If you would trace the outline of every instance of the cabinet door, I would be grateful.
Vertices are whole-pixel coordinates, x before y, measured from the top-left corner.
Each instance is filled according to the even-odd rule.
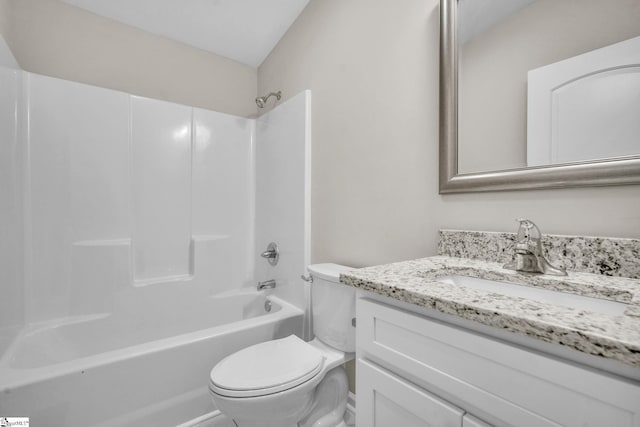
[[[387,427],[391,426],[414,427],[461,427],[464,411],[409,383],[378,366],[358,358],[357,363],[357,402],[358,414],[356,418],[357,427]]]
[[[487,423],[476,418],[468,414],[464,414],[462,426],[465,427],[493,427]]]

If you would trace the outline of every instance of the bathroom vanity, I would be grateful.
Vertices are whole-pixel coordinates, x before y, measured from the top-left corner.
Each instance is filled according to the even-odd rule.
[[[614,274],[622,273],[631,277],[613,277],[597,274],[588,267],[590,259],[564,261],[579,271],[570,271],[569,276],[528,275],[504,269],[501,262],[452,256],[441,256],[355,270],[341,275],[342,283],[361,289],[357,304],[357,426],[534,426],[640,426],[640,282],[637,278],[637,241],[630,241],[632,247],[624,246],[620,258],[632,255],[626,264],[623,258]],[[489,244],[478,245],[486,259],[507,253],[501,243]],[[440,253],[450,255],[453,247],[440,246]],[[465,283],[464,278],[480,279],[487,283]],[[556,241],[560,252],[571,253]],[[520,287],[533,294],[518,294]],[[606,243],[603,247],[622,247]],[[466,250],[474,245],[459,245]]]

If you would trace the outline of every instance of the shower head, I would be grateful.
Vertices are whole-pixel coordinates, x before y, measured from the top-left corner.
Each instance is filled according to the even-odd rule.
[[[280,100],[281,98],[281,91],[277,91],[279,92],[272,92],[267,95],[261,97],[257,97],[255,100],[256,103],[259,108],[264,108],[268,99],[272,96],[276,96],[276,100]]]

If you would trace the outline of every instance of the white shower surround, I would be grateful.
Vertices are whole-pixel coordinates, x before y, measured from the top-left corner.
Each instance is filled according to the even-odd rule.
[[[26,319],[28,323],[78,314],[111,311],[115,296],[127,288],[178,280],[219,292],[250,284],[252,276],[253,211],[254,125],[251,120],[32,74],[24,73],[28,125],[27,246]]]
[[[21,346],[14,339],[34,325],[43,328],[83,316],[111,316],[125,311],[143,318],[160,318],[169,306],[184,310],[201,298],[238,295],[254,289],[256,280],[276,279],[278,286],[272,293],[304,310],[308,287],[299,278],[309,261],[309,193],[310,95],[308,90],[255,120],[159,101],[77,83],[0,68],[3,151],[3,194],[10,203],[0,209],[9,240],[2,248],[2,263],[20,266],[1,265],[3,271],[14,272],[3,276],[3,299],[10,308],[0,314],[0,352]],[[270,240],[281,245],[281,263],[274,269],[257,255]],[[272,327],[270,334],[261,333],[259,340],[271,339],[292,325]],[[134,376],[127,366],[133,366],[124,355],[118,376]],[[4,391],[2,369],[15,362],[6,355],[0,365],[0,389]],[[157,340],[141,338],[132,348],[156,345]],[[287,312],[299,320],[298,334],[308,335],[308,327],[303,333],[300,312]],[[74,394],[69,395],[67,410],[72,418]],[[174,341],[181,344],[184,338],[178,326]],[[83,335],[100,341],[99,330]],[[73,366],[73,353],[62,365]],[[199,329],[211,328],[205,318]],[[60,386],[70,379],[61,373]],[[157,369],[173,369],[168,364]],[[147,337],[159,336],[153,330]],[[194,377],[184,379],[193,385]],[[163,336],[164,343],[174,338]]]

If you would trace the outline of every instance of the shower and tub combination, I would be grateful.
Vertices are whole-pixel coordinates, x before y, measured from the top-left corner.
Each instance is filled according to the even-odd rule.
[[[0,206],[3,237],[2,250],[2,308],[0,312],[0,416],[28,416],[33,425],[74,426],[179,425],[214,410],[207,387],[209,371],[220,359],[244,347],[294,334],[307,339],[310,331],[305,315],[309,289],[299,277],[309,263],[309,92],[301,93],[255,120],[184,106],[10,69],[0,68],[0,193],[9,203]],[[260,256],[271,241],[280,247],[279,263],[273,266]],[[257,290],[257,282],[271,282],[276,285]]]

